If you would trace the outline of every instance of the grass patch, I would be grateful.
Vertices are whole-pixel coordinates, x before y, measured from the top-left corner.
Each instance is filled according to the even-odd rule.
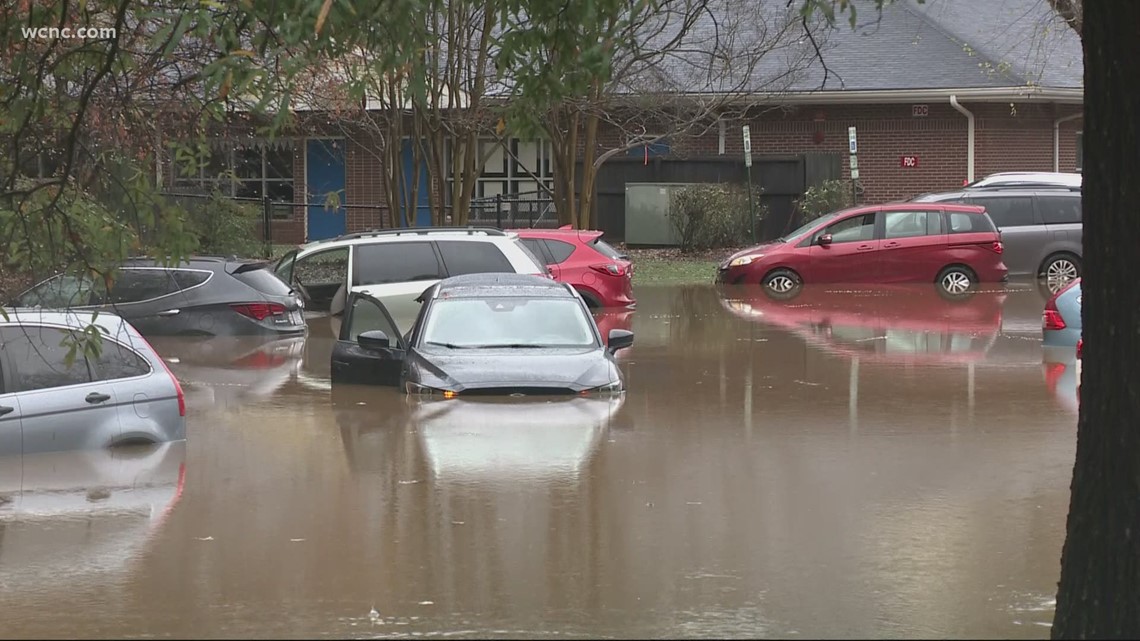
[[[633,285],[666,284],[697,284],[714,282],[719,260],[730,254],[731,250],[719,251],[715,254],[707,253],[682,254],[677,249],[627,249],[634,266]]]

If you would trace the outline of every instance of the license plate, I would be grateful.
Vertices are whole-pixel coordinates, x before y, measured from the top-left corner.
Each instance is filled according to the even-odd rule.
[[[299,311],[293,311],[290,315],[291,320],[293,325],[303,325],[304,323],[303,312]]]

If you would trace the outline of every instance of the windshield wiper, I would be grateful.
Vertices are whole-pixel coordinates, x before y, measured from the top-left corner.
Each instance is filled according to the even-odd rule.
[[[469,349],[475,346],[461,345],[455,344],[447,342],[431,341],[429,340],[424,342],[427,345],[439,346],[444,347],[450,349]]]
[[[543,349],[547,347],[543,345],[526,344],[516,343],[512,343],[508,344],[498,344],[478,345],[477,348],[488,349],[508,348],[511,349]]]

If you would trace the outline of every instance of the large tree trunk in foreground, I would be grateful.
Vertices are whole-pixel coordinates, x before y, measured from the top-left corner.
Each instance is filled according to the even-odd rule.
[[[1140,107],[1140,3],[1135,0],[1097,0],[1084,4],[1083,31],[1085,80],[1084,175],[1084,279],[1083,292],[1084,362],[1076,457],[1052,638],[1140,638],[1140,326]]]

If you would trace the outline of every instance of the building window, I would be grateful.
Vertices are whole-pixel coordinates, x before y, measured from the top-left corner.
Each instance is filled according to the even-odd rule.
[[[626,155],[641,158],[651,158],[667,156],[670,152],[670,145],[668,139],[664,139],[645,145],[639,145],[628,150]]]
[[[512,139],[504,146],[493,140],[480,140],[480,156],[475,160],[487,159],[477,179],[474,199],[492,199],[499,195],[526,200],[549,200],[548,190],[553,191],[553,151],[550,141],[529,141]],[[448,176],[449,185],[455,181],[455,176]]]
[[[260,200],[267,195],[273,203],[273,216],[276,220],[293,218],[292,204],[294,197],[294,149],[292,140],[274,141],[260,141],[209,148],[198,152],[188,159],[175,153],[172,163],[174,191],[183,193],[208,194],[216,190],[229,197]]]
[[[1076,172],[1081,172],[1083,169],[1083,131],[1078,131],[1075,136],[1076,167]]]

